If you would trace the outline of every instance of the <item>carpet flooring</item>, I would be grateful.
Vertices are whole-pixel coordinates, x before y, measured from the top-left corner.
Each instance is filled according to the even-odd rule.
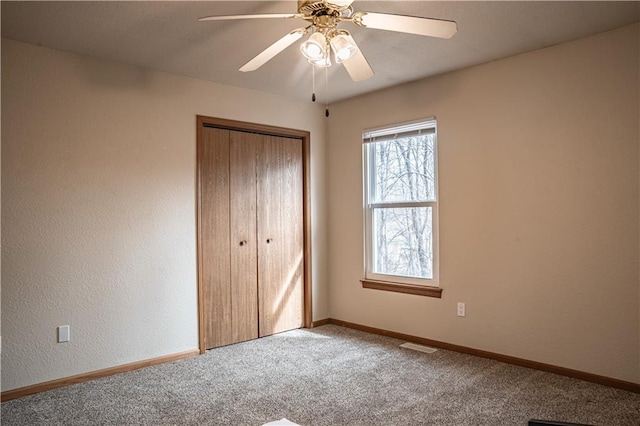
[[[532,418],[596,425],[640,425],[640,395],[570,378],[444,350],[429,354],[398,347],[403,341],[330,325],[309,330],[301,329],[209,351],[203,355],[50,391],[1,403],[1,425],[258,425],[284,418],[300,425],[524,425]]]

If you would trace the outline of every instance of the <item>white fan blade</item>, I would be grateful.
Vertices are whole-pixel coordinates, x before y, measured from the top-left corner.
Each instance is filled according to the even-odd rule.
[[[410,16],[379,13],[361,12],[356,12],[353,17],[353,22],[361,26],[369,28],[379,29],[448,39],[457,33],[457,22],[451,21]]]
[[[244,72],[254,71],[263,65],[282,51],[301,38],[306,33],[306,29],[300,28],[292,31],[271,45],[238,70]]]
[[[355,42],[351,35],[347,35],[351,43],[356,46],[356,53],[350,58],[342,63],[348,73],[353,81],[360,81],[368,79],[374,75],[373,71],[360,49]]]
[[[214,16],[202,17],[197,20],[202,21],[209,21],[230,20],[253,19],[258,19],[281,18],[302,18],[305,16],[302,14],[256,14],[252,15],[236,15]]]
[[[338,10],[346,9],[352,4],[354,0],[325,0],[325,4],[326,4],[330,7],[334,8]]]

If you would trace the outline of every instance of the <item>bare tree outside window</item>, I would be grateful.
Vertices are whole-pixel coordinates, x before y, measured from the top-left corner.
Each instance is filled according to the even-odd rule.
[[[432,131],[423,133],[414,131],[409,135],[386,137],[381,141],[370,140],[366,148],[368,177],[367,205],[369,210],[368,228],[371,259],[368,261],[370,273],[432,280],[434,276],[434,212],[436,200],[436,172],[435,133],[432,125]]]

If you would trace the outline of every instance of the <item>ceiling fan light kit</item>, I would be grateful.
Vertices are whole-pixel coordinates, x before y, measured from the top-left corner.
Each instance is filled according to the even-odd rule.
[[[308,62],[313,65],[319,67],[323,68],[327,68],[331,66],[332,65],[328,49],[324,49],[324,52],[320,58],[313,60],[309,60]]]
[[[342,64],[353,81],[363,81],[373,76],[374,72],[353,38],[347,30],[337,28],[339,23],[348,22],[364,28],[379,29],[447,39],[452,37],[457,31],[457,24],[453,21],[419,17],[358,11],[354,12],[352,4],[354,0],[298,0],[298,14],[279,14],[212,16],[200,18],[200,21],[247,19],[290,18],[306,20],[309,24],[307,27],[294,30],[278,40],[239,69],[244,73],[256,70],[312,30],[310,37],[300,45],[300,49],[303,56],[313,65],[326,68],[331,66],[331,51],[337,64]]]
[[[337,63],[341,63],[349,59],[354,56],[358,49],[356,45],[350,41],[352,40],[349,33],[345,31],[346,32],[341,32],[337,35],[330,39],[330,44],[332,49]]]
[[[303,55],[310,61],[316,61],[323,58],[325,56],[326,46],[326,38],[323,34],[319,32],[315,32],[310,36],[308,40],[302,43],[300,48]]]

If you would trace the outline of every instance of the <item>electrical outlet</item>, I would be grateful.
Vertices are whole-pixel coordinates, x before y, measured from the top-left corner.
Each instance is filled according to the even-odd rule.
[[[461,302],[458,302],[457,307],[457,315],[460,317],[465,317],[466,315],[466,308],[465,303]]]
[[[60,326],[57,328],[58,332],[58,343],[70,342],[70,326],[68,325],[63,325],[65,326]]]

